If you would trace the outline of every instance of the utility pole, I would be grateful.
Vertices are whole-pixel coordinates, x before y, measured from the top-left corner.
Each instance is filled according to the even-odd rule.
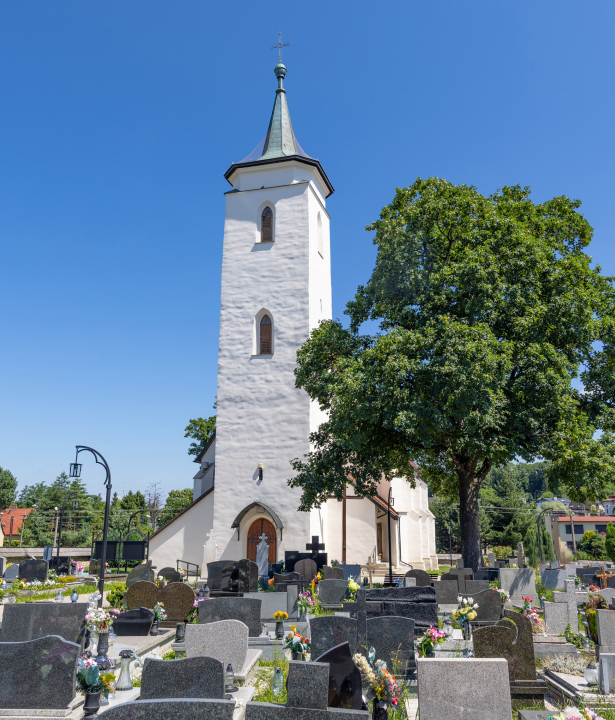
[[[14,520],[14,516],[11,515],[10,522],[9,541],[9,547],[12,547],[13,526]]]
[[[55,513],[56,511],[55,525],[54,538],[53,542],[52,547],[55,547],[57,537],[58,527],[59,508],[58,507],[54,507]]]

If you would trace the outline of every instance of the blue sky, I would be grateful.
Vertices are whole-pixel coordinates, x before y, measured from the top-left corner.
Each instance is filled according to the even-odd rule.
[[[319,158],[337,191],[330,200],[334,317],[340,315],[359,284],[367,281],[376,256],[370,234],[363,229],[393,197],[396,188],[430,175],[475,185],[485,194],[507,184],[531,185],[536,201],[563,194],[579,199],[596,233],[589,252],[608,274],[615,274],[614,229],[615,5],[609,0],[547,2],[542,0],[439,2],[272,3],[135,0],[99,2],[30,0],[0,4],[0,339],[0,465],[16,474],[21,486],[52,479],[69,466],[76,444],[92,445],[108,459],[117,492],[141,489],[156,481],[164,491],[191,486],[194,470],[182,431],[190,418],[210,415],[216,389],[221,254],[227,167],[249,153],[265,134],[274,97],[277,32],[293,44],[282,56],[288,69],[285,85],[295,132],[306,153]],[[102,491],[103,471],[86,458],[83,475],[91,491]]]

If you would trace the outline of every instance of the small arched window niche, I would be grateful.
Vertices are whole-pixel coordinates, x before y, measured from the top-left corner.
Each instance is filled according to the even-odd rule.
[[[258,356],[271,356],[274,352],[274,324],[272,314],[264,308],[256,315],[254,321],[254,330],[253,355]]]
[[[269,243],[274,242],[274,215],[273,208],[269,205],[265,205],[261,210],[259,219],[260,239],[260,243]]]

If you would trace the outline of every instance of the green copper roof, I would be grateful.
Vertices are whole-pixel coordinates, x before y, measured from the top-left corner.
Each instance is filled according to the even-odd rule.
[[[286,73],[286,67],[280,62],[275,68],[275,73],[278,79],[278,87],[271,117],[263,149],[262,159],[268,159],[299,154],[298,153],[286,98],[286,93],[283,87],[283,79]]]

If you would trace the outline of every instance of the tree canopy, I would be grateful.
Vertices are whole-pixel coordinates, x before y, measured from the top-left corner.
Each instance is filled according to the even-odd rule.
[[[206,419],[200,417],[195,419],[191,419],[185,429],[185,433],[184,437],[192,438],[195,442],[191,443],[188,450],[188,454],[196,456],[203,450],[211,438],[215,431],[216,425],[216,415],[213,415]],[[213,407],[216,411],[217,402],[215,402]]]
[[[0,468],[0,509],[6,509],[11,507],[15,500],[17,487],[17,481],[13,474],[7,469]]]
[[[534,205],[528,188],[507,187],[485,198],[475,188],[435,179],[419,180],[398,192],[373,225],[378,255],[372,276],[348,305],[349,330],[338,321],[326,321],[314,330],[297,355],[296,383],[328,413],[328,418],[312,436],[312,452],[292,462],[296,473],[288,483],[302,489],[301,510],[320,505],[332,494],[339,498],[348,473],[352,475],[358,494],[373,494],[381,477],[405,476],[414,483],[410,460],[417,462],[434,493],[460,502],[462,552],[466,566],[477,568],[480,556],[479,489],[490,471],[515,460],[550,462],[547,482],[564,485],[571,500],[599,496],[614,473],[615,329],[613,279],[604,277],[584,251],[593,236],[591,226],[578,211],[580,203],[562,196]],[[365,321],[378,322],[380,330],[372,335],[359,333]],[[581,380],[583,392],[573,381]]]

